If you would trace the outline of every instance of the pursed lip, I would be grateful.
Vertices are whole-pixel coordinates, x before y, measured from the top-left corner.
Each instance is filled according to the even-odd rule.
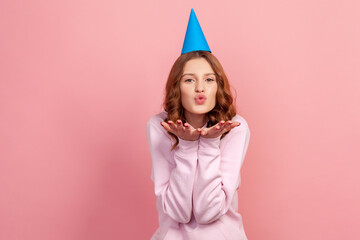
[[[206,96],[202,94],[200,94],[196,96],[195,99],[195,100],[199,100],[202,99],[206,100]]]

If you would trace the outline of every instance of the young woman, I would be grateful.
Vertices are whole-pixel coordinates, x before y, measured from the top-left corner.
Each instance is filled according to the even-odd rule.
[[[146,131],[152,159],[152,172],[151,177],[155,186],[156,204],[159,216],[159,227],[152,237],[153,240],[160,239],[178,240],[183,239],[246,240],[241,216],[238,212],[238,199],[237,190],[240,184],[240,170],[247,150],[250,137],[249,127],[245,119],[237,114],[227,78],[222,67],[217,59],[212,53],[205,51],[193,51],[181,55],[175,62],[170,72],[166,86],[166,93],[163,111],[150,118],[146,127]]]
[[[155,185],[156,205],[159,216],[159,227],[150,239],[158,240],[247,240],[244,230],[241,216],[238,212],[238,199],[237,190],[240,185],[240,171],[248,147],[250,136],[249,128],[245,119],[236,113],[236,109],[230,89],[229,83],[222,66],[216,57],[210,51],[195,14],[192,8],[182,52],[172,67],[167,80],[163,111],[151,117],[146,126],[146,133],[152,160],[152,167],[151,178]]]

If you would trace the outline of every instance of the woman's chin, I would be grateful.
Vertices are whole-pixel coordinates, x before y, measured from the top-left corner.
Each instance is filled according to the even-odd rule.
[[[188,112],[195,115],[201,115],[206,114],[210,111],[212,110],[209,108],[195,108],[189,111]]]

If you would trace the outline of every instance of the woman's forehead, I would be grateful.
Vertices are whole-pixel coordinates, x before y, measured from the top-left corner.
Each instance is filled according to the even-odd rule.
[[[206,75],[215,74],[212,68],[208,62],[203,58],[198,58],[196,59],[192,59],[187,62],[184,67],[183,71],[183,75],[189,74],[190,75]]]
[[[184,75],[192,76],[203,75],[204,76],[215,75],[215,73],[213,72],[211,73],[203,73],[205,74],[197,73],[185,73],[180,77],[186,76]]]

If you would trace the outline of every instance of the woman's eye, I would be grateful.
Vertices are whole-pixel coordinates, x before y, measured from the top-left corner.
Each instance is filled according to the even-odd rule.
[[[213,79],[209,78],[208,77],[207,81],[215,81]]]
[[[186,79],[185,82],[189,82],[193,81],[193,79]]]

